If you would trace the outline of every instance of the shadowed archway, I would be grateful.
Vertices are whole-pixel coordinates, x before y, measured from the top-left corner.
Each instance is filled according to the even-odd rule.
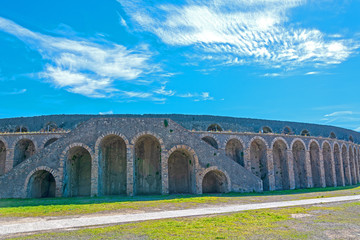
[[[136,194],[161,194],[161,147],[160,143],[158,139],[151,135],[144,135],[137,140],[135,144],[135,178]]]
[[[205,174],[205,175],[202,182],[202,192],[205,193],[223,193],[227,192],[228,184],[228,182],[225,174],[222,172],[218,170],[212,170]]]
[[[108,135],[102,139],[99,149],[99,171],[100,175],[99,184],[99,188],[102,195],[113,195],[126,194],[127,176],[127,155],[126,144],[124,140],[120,137],[116,135]]]
[[[185,149],[177,149],[169,155],[168,164],[169,186],[169,194],[186,193],[195,193],[194,168],[195,162],[193,158],[189,152]]]
[[[28,184],[28,197],[35,198],[42,198],[55,197],[56,184],[54,176],[49,172],[45,170],[40,170],[36,172],[30,177]]]
[[[244,167],[245,166],[244,161],[244,151],[243,146],[239,140],[234,138],[235,139],[230,139],[227,143],[225,149],[227,157],[228,156],[232,159],[239,164]]]
[[[66,169],[67,175],[65,183],[66,188],[64,196],[90,196],[91,192],[91,167],[92,159],[90,153],[84,147],[76,146],[71,148],[68,152],[67,161],[67,165]]]
[[[35,146],[33,142],[29,139],[21,139],[16,143],[14,151],[14,158],[13,167],[14,167],[21,163],[30,157],[35,153]]]

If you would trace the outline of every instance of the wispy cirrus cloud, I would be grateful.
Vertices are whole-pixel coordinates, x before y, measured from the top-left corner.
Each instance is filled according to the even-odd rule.
[[[0,92],[0,95],[17,95],[22,94],[27,92],[27,89],[13,89],[12,91],[6,92]]]
[[[143,0],[128,1],[124,0],[118,0],[132,20],[139,25],[139,30],[151,32],[161,39],[164,43],[175,46],[192,46],[205,55],[213,54],[212,61],[221,61],[225,64],[242,64],[255,62],[269,67],[290,66],[300,67],[307,64],[316,66],[338,64],[348,59],[359,46],[359,42],[351,39],[344,39],[339,34],[327,35],[316,29],[311,29],[295,27],[288,23],[289,10],[302,5],[307,1],[295,0],[196,0],[189,0],[179,3],[160,3],[156,6],[152,6]]]
[[[73,40],[61,37],[55,37],[31,31],[7,19],[0,17],[0,30],[17,37],[38,51],[46,61],[45,68],[40,76],[50,81],[57,87],[63,88],[70,92],[96,98],[101,98],[115,95],[125,97],[147,97],[151,98],[151,94],[148,95],[131,93],[115,87],[115,83],[122,82],[129,84],[140,84],[144,82],[149,83],[148,77],[146,81],[142,78],[147,77],[153,73],[162,72],[160,66],[151,62],[152,53],[145,46],[140,46],[136,49],[129,49],[124,46],[115,43],[109,42],[102,44],[95,43],[85,39],[81,39]]]
[[[360,112],[358,112],[347,110],[343,110],[345,111],[338,111],[332,112],[328,114],[325,114],[321,120],[322,121],[326,124],[330,124],[347,125],[356,131],[360,130],[357,127],[357,126],[360,121]]]

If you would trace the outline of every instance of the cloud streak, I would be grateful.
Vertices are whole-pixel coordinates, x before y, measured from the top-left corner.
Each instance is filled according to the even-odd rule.
[[[72,40],[60,37],[54,37],[31,31],[7,19],[0,17],[0,30],[17,37],[37,50],[47,62],[44,71],[39,75],[50,81],[57,87],[63,88],[70,92],[94,98],[99,98],[110,97],[122,91],[114,86],[117,82],[125,82],[129,84],[138,84],[142,82],[142,78],[151,74],[162,71],[159,65],[151,63],[152,53],[148,51],[145,47],[131,50],[121,45],[109,42],[104,44],[98,44],[84,39]],[[136,94],[122,94],[122,96],[136,96]]]
[[[262,0],[258,1],[250,0],[188,0],[181,4],[159,4],[153,7],[142,0],[129,1],[123,0],[118,0],[132,20],[139,26],[139,30],[153,33],[165,43],[174,46],[191,46],[206,55],[212,54],[215,60],[222,60],[224,64],[235,64],[254,63],[261,64],[267,67],[292,66],[297,67],[309,64],[318,66],[338,64],[346,60],[359,47],[359,43],[350,39],[343,39],[338,34],[336,39],[323,33],[316,29],[309,29],[291,26],[288,22],[289,10],[302,5],[306,1],[294,0]]]

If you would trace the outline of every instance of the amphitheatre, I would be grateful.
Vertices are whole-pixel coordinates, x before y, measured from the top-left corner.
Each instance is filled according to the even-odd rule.
[[[31,198],[122,195],[177,194],[191,194],[237,192],[256,192],[304,188],[353,185],[360,182],[360,133],[351,130],[330,126],[290,122],[214,116],[166,114],[147,114],[145,115],[56,115],[0,119],[0,198]]]

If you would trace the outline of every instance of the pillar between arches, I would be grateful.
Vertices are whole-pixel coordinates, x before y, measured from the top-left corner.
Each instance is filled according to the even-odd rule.
[[[332,180],[333,178],[333,186],[336,187],[337,185],[337,179],[336,181],[337,177],[336,174],[335,165],[334,152],[332,148],[331,151],[330,157],[331,163],[331,171],[332,171],[331,173],[333,177]]]
[[[135,188],[134,179],[135,176],[134,171],[134,145],[129,144],[127,148],[127,186],[126,191],[128,196],[134,196],[134,186]]]
[[[308,150],[306,150],[306,156],[305,160],[306,168],[306,174],[307,188],[312,188],[313,186],[312,175],[311,168],[310,155],[310,151]]]
[[[274,170],[273,157],[273,153],[272,149],[268,149],[266,150],[267,158],[267,168],[268,176],[269,186],[269,190],[271,191],[275,190],[275,181]]]
[[[337,186],[344,186],[346,185],[344,173],[344,168],[342,156],[341,151],[339,154],[340,167],[340,171],[341,183],[337,183]],[[336,152],[333,152],[333,157],[335,153]]]
[[[322,149],[319,149],[319,158],[320,174],[320,179],[321,187],[325,188],[326,186],[325,171],[324,164],[323,153]]]
[[[290,189],[295,189],[295,183],[294,168],[293,155],[292,150],[288,149],[287,152],[287,162],[289,178],[289,185]]]

